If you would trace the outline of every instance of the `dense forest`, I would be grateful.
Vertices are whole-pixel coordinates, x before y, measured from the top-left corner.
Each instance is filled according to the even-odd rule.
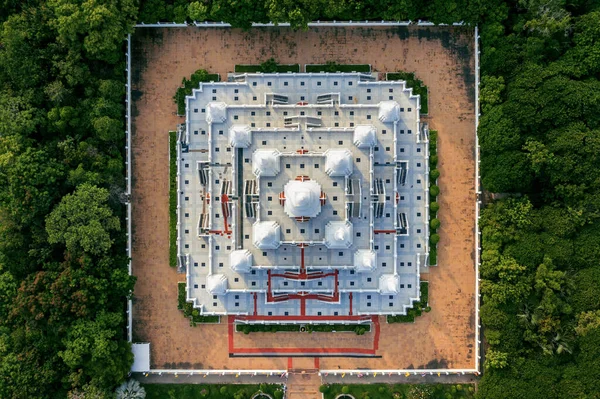
[[[482,70],[480,142],[482,150],[482,183],[487,193],[502,193],[503,199],[488,203],[483,213],[482,318],[488,351],[478,398],[600,398],[600,241],[600,179],[596,176],[600,158],[600,3],[595,0],[219,0],[194,1],[130,0],[2,0],[0,10],[0,305],[0,398],[107,398],[127,374],[132,360],[125,332],[125,300],[131,293],[135,279],[128,276],[124,216],[124,36],[133,30],[134,22],[222,20],[246,29],[253,22],[288,22],[300,30],[311,20],[422,19],[440,23],[460,21],[481,26]]]

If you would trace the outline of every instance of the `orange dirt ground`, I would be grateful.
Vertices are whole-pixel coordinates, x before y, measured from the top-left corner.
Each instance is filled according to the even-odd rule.
[[[182,79],[200,68],[221,74],[222,80],[238,64],[257,64],[273,56],[281,63],[323,63],[334,60],[340,63],[371,64],[375,71],[412,71],[429,87],[429,126],[439,131],[438,146],[441,195],[437,198],[440,204],[441,240],[438,246],[438,267],[432,267],[428,275],[431,312],[425,313],[413,324],[387,324],[382,317],[378,354],[381,358],[320,358],[320,369],[356,368],[391,369],[414,367],[474,368],[475,280],[474,259],[475,203],[474,154],[474,89],[473,32],[448,28],[321,28],[298,32],[283,28],[268,28],[251,30],[182,28],[139,29],[132,39],[134,116],[133,141],[133,272],[138,278],[134,292],[133,327],[134,342],[151,342],[151,368],[238,369],[288,369],[288,358],[247,357],[231,359],[228,354],[227,324],[191,326],[177,309],[177,283],[185,278],[168,265],[168,177],[168,132],[184,120],[175,115],[176,108],[172,98]],[[328,347],[340,345],[340,339],[358,347],[370,347],[373,341],[373,332],[360,337],[341,333],[277,333],[254,333],[248,336],[236,335],[236,347],[261,346],[276,339],[290,347]]]

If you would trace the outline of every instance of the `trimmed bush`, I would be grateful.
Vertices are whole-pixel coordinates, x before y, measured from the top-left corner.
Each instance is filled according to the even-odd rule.
[[[329,389],[329,386],[327,385],[321,385],[319,388],[319,392],[322,393],[327,393]]]
[[[440,207],[438,203],[434,201],[430,203],[430,211],[436,213],[439,209]]]
[[[220,394],[224,395],[227,394],[227,388],[226,386],[222,386],[219,390]]]
[[[436,245],[439,242],[440,238],[439,234],[432,234],[430,237],[430,242],[432,245]],[[436,220],[438,219],[433,219]]]
[[[206,70],[200,69],[191,75],[190,80],[186,79],[185,76],[182,80],[183,87],[178,88],[174,97],[174,99],[177,105],[177,111],[179,115],[185,115],[185,97],[192,94],[192,90],[199,87],[199,83],[202,82],[219,81],[219,74],[209,74]]]
[[[438,178],[440,175],[440,173],[438,169],[434,169],[430,171],[429,177],[432,182],[435,182]]]
[[[282,399],[284,394],[282,390],[276,390],[273,395],[274,399]]]
[[[290,72],[299,73],[300,71],[300,64],[293,64],[281,65],[277,63],[277,61],[272,58],[265,61],[259,65],[235,65],[233,70],[237,73],[273,73],[277,72],[282,73]]]
[[[437,265],[437,252],[436,248],[432,248],[434,247],[430,248],[429,259],[429,264],[430,266],[434,266]]]
[[[176,168],[176,149],[177,133],[174,131],[169,131],[169,154],[170,158],[169,167],[169,265],[172,267],[176,267],[177,263],[177,249],[176,245],[177,235],[177,196],[176,177],[177,173]]]
[[[316,73],[321,72],[328,72],[332,73],[339,72],[360,72],[369,73],[371,72],[371,68],[369,64],[339,64],[333,61],[329,61],[325,64],[306,65],[306,72],[308,73],[312,72]]]
[[[387,73],[387,80],[402,80],[406,81],[407,87],[412,88],[414,94],[417,94],[421,96],[420,103],[421,107],[420,114],[428,114],[428,91],[427,86],[424,85],[423,82],[415,77],[414,73],[404,72],[396,72],[394,73]],[[431,137],[431,131],[429,136]],[[430,142],[432,140],[430,137]]]
[[[439,195],[440,191],[439,187],[436,185],[432,185],[431,187],[430,185],[429,192],[431,197],[436,197]]]
[[[430,168],[435,168],[437,166],[438,160],[438,156],[436,155],[430,155],[429,160],[429,161]],[[430,149],[431,151],[431,148]]]
[[[342,393],[344,394],[348,394],[350,389],[349,388],[348,386],[343,386],[341,390]]]
[[[440,227],[441,223],[438,218],[435,218],[431,220],[430,225],[431,229],[436,230]]]

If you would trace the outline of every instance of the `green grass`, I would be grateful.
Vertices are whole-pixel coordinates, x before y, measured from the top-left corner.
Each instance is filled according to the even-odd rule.
[[[169,134],[170,163],[169,176],[169,250],[169,264],[172,268],[177,266],[177,248],[176,244],[177,236],[177,202],[176,163],[177,156],[176,151],[176,147],[177,133],[174,131],[170,131]]]
[[[431,160],[434,156],[437,161],[438,156],[437,153],[437,138],[438,132],[435,130],[429,130],[429,155],[430,165],[432,165]],[[430,241],[429,266],[437,266],[437,244],[433,244],[432,245]],[[437,196],[430,196],[430,202],[436,202]],[[438,232],[431,229],[429,231],[430,236],[434,234]],[[432,215],[432,217],[437,217],[438,210],[435,215]]]
[[[276,399],[283,397],[274,392],[279,391],[283,394],[281,385],[269,384],[254,385],[240,384],[218,385],[214,384],[142,384],[146,392],[146,399],[199,399],[203,398],[210,399],[233,399],[237,397],[248,399],[260,390],[261,391],[270,395]]]
[[[407,82],[407,87],[413,88],[413,93],[421,96],[421,107],[420,114],[428,114],[428,91],[427,86],[424,85],[423,82],[415,77],[414,73],[404,72],[397,72],[393,73],[387,73],[387,80],[403,80]]]
[[[190,324],[194,326],[198,323],[219,323],[219,316],[204,316],[200,315],[198,309],[194,309],[192,302],[186,302],[186,282],[178,282],[178,309],[183,311],[184,317],[190,318]]]
[[[405,323],[414,322],[416,317],[421,316],[423,311],[427,312],[431,310],[428,306],[428,282],[424,281],[420,281],[420,300],[414,303],[412,308],[407,310],[407,315],[387,316],[387,323]]]
[[[320,64],[306,65],[306,71],[307,73],[311,72],[315,73],[322,72],[329,72],[333,73],[338,72],[360,72],[371,73],[371,66],[368,64],[340,64],[333,62],[329,62],[325,64]]]
[[[192,94],[192,90],[199,87],[199,82],[209,82],[214,81],[216,82],[220,80],[218,74],[210,74],[205,70],[199,69],[191,75],[190,79],[182,78],[182,84],[183,86],[177,89],[174,99],[177,105],[177,109],[178,115],[184,115],[186,106],[185,101],[185,97]]]
[[[355,332],[358,336],[370,331],[370,325],[355,325],[333,324],[334,325],[323,324],[313,325],[307,324],[305,327],[307,333],[314,332],[330,332],[334,331],[339,332]],[[267,325],[255,324],[243,325],[237,324],[235,330],[247,334],[254,332],[300,332],[300,325],[280,324],[282,325]]]
[[[353,396],[357,399],[386,399],[419,398],[442,399],[469,399],[474,398],[474,386],[466,384],[458,384],[454,385],[446,384],[396,384],[392,385],[384,384],[363,384],[352,384],[348,385],[336,384],[325,386],[324,399],[334,399],[338,394],[347,393]]]
[[[235,73],[252,73],[271,72],[288,73],[286,72],[300,73],[300,64],[290,64],[288,65],[276,65],[274,70],[266,71],[263,65],[235,65],[234,69]]]

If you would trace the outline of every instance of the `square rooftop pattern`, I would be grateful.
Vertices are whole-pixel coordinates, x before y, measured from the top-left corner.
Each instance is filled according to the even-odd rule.
[[[369,315],[404,314],[419,297],[420,265],[426,264],[428,254],[429,196],[428,141],[427,126],[419,120],[420,100],[403,81],[378,81],[376,75],[353,73],[321,74],[255,74],[231,75],[227,82],[201,83],[186,100],[186,123],[180,126],[177,144],[178,229],[177,234],[178,269],[186,272],[187,298],[204,315],[235,315],[238,322],[282,323],[365,322]]]

